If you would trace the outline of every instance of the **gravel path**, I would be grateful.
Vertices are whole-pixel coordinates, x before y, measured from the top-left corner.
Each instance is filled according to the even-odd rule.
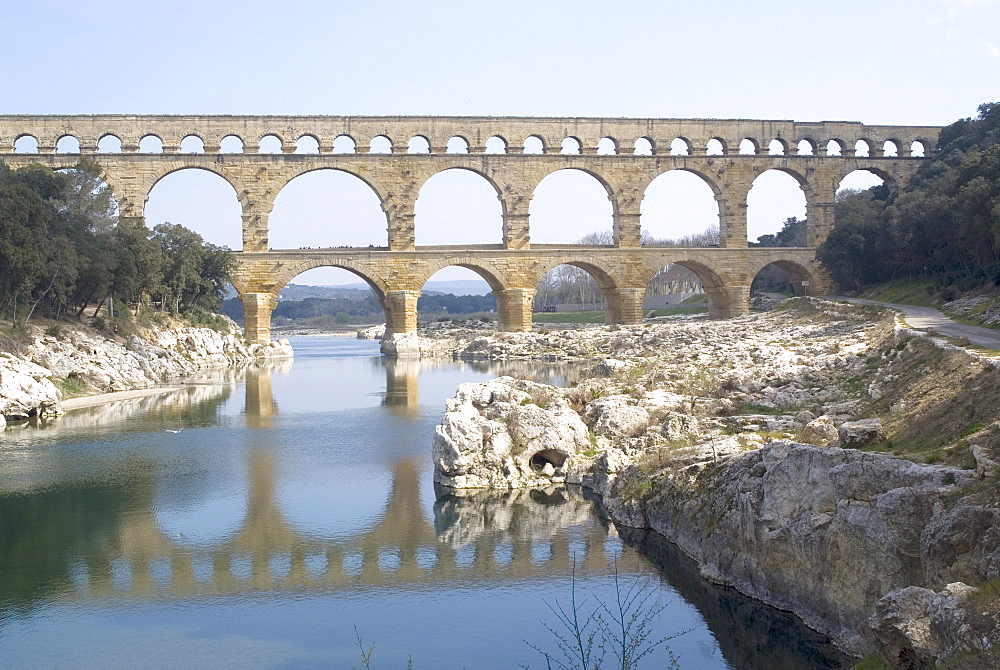
[[[848,301],[852,303],[884,306],[901,311],[904,315],[908,324],[913,328],[926,329],[930,328],[944,335],[955,337],[967,337],[970,343],[976,346],[993,349],[1000,350],[1000,331],[988,328],[958,323],[947,316],[942,312],[934,308],[881,302],[841,296],[827,296],[827,299]]]

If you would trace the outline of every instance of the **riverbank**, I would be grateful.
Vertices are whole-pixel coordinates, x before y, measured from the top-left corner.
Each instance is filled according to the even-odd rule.
[[[162,393],[164,383],[193,376],[198,370],[215,367],[249,365],[258,360],[290,357],[294,354],[286,339],[264,345],[246,343],[241,331],[233,323],[225,333],[208,328],[196,328],[177,322],[141,328],[127,335],[105,334],[82,325],[56,324],[46,327],[31,325],[25,329],[3,328],[0,355],[0,415],[4,421],[58,415],[71,408],[111,401],[121,392]]]
[[[1000,578],[1000,421],[1000,357],[963,349],[904,326],[890,310],[800,298],[773,312],[720,322],[700,321],[539,333],[457,333],[421,348],[448,350],[456,358],[586,359],[594,363],[568,390],[508,378],[460,387],[434,437],[436,482],[459,488],[517,488],[579,482],[595,492],[616,524],[655,531],[675,542],[709,577],[798,615],[857,657],[876,653],[899,668],[951,663],[953,667],[992,667],[1000,635],[1000,609],[994,585]]]

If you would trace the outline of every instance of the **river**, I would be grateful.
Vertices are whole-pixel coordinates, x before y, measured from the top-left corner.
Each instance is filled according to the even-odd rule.
[[[435,495],[429,451],[433,430],[457,384],[511,373],[559,383],[568,370],[535,364],[496,365],[387,359],[379,356],[376,342],[339,338],[297,338],[295,360],[248,372],[216,371],[188,381],[183,389],[164,395],[77,410],[43,425],[11,427],[0,434],[0,668],[361,667],[361,648],[372,649],[371,668],[464,668],[547,667],[536,647],[561,658],[557,638],[546,627],[563,632],[553,610],[569,609],[574,590],[582,614],[637,588],[648,611],[660,609],[649,625],[653,638],[678,635],[668,643],[681,668],[841,668],[844,660],[821,638],[789,616],[702,580],[693,565],[661,539],[610,527],[576,491],[538,491],[507,494]],[[641,667],[664,667],[670,657],[659,651]]]

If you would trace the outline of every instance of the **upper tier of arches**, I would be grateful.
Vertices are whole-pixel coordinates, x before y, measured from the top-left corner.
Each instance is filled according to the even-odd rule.
[[[230,153],[227,143],[239,143],[241,153],[390,153],[471,154],[509,153],[632,155],[731,155],[746,154],[893,157],[919,157],[933,154],[940,126],[873,126],[852,122],[802,122],[771,120],[536,118],[516,117],[392,117],[138,116],[108,115],[82,116],[46,116],[0,115],[0,153],[112,152],[139,153],[144,139],[155,138],[163,153]]]

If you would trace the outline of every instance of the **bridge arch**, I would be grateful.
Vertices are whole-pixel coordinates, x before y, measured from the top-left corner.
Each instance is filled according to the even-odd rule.
[[[704,197],[711,197],[715,218],[714,222],[706,219],[706,225],[697,230],[693,230],[680,234],[668,234],[665,239],[676,239],[686,234],[698,233],[713,224],[719,226],[725,212],[725,195],[720,185],[710,176],[699,170],[689,167],[669,167],[657,174],[649,175],[650,179],[642,185],[642,197],[640,205],[640,221],[641,231],[651,235],[657,229],[657,221],[651,220],[647,208],[652,207],[660,200],[676,202],[674,198],[681,197],[688,200],[687,207],[701,207]],[[684,174],[686,181],[686,175],[692,175],[698,179],[691,183],[697,190],[703,184],[708,189],[700,194],[692,194],[690,188],[671,174],[679,176]],[[657,207],[668,214],[667,223],[669,227],[672,218],[668,215],[678,210],[665,207]],[[683,216],[691,216],[687,208],[678,214]],[[669,182],[677,182],[675,186]]]
[[[149,173],[144,182],[145,196],[147,201],[152,191],[165,177],[184,170],[198,170],[211,173],[220,177],[233,189],[234,195],[239,196],[241,189],[232,176],[220,167],[198,160],[187,160],[181,159],[170,162]]]
[[[801,172],[787,166],[774,166],[761,170],[754,178],[746,198],[747,212],[747,238],[755,240],[762,234],[777,232],[783,222],[790,216],[807,219],[811,209],[817,201],[817,193],[814,184]],[[784,199],[773,210],[763,211],[765,202],[774,203],[777,198]],[[792,184],[797,188],[797,192],[801,197],[801,203],[793,203]],[[776,175],[787,175],[792,180],[780,179]],[[811,227],[814,222],[808,221],[807,225]]]
[[[644,290],[626,286],[623,278],[615,267],[605,259],[589,255],[575,257],[571,256],[548,260],[547,262],[534,264],[530,272],[530,280],[533,292],[549,272],[563,265],[574,267],[584,271],[593,278],[603,298],[605,315],[605,323],[635,323],[641,321],[642,311],[642,296]]]
[[[751,281],[764,269],[771,265],[777,266],[786,273],[796,296],[813,295],[823,295],[827,288],[825,278],[813,268],[802,263],[800,258],[795,257],[790,254],[777,252],[766,256],[754,258],[748,268]]]
[[[697,277],[709,299],[709,318],[726,318],[747,313],[749,306],[749,286],[743,287],[736,278],[718,270],[707,260],[688,253],[668,252],[650,258],[644,265],[641,279],[644,287],[648,285],[655,275],[665,267],[672,264],[678,265],[690,271]]]
[[[97,153],[101,153],[118,154],[122,153],[122,147],[123,143],[121,138],[117,135],[113,133],[106,133],[99,136],[97,144]]]
[[[610,178],[597,170],[574,167],[566,167],[557,164],[541,166],[528,204],[528,231],[532,243],[577,244],[580,238],[593,233],[601,233],[613,231],[615,219],[619,212],[617,200],[614,196]],[[574,207],[578,209],[577,214],[586,219],[590,219],[598,229],[578,229],[579,236],[575,240],[557,239],[567,237],[566,227],[553,231],[553,221],[565,220],[567,210]],[[601,188],[607,200],[607,219],[603,212],[599,213],[586,209],[587,199],[594,208],[605,206],[602,200],[599,206],[594,186]],[[580,180],[577,175],[586,175],[585,180]]]
[[[440,169],[421,176],[417,181],[417,196],[413,203],[414,213],[414,240],[417,245],[438,244],[502,244],[504,237],[504,224],[506,213],[506,205],[498,185],[485,169],[471,167],[462,161],[457,160],[449,164],[439,165]],[[459,194],[465,197],[454,197]]]
[[[387,245],[389,220],[385,208],[385,200],[379,190],[381,185],[348,168],[319,166],[312,164],[305,164],[283,183],[271,202],[267,233],[275,248],[291,248],[317,245],[321,247],[374,245],[383,248]],[[349,220],[352,225],[342,225]]]
[[[242,250],[245,227],[240,191],[228,174],[212,165],[175,160],[149,176],[149,185],[144,194],[141,209],[148,226],[152,227],[165,221],[182,224],[198,233],[208,242],[235,250]],[[123,209],[132,203],[119,201],[119,207]]]

